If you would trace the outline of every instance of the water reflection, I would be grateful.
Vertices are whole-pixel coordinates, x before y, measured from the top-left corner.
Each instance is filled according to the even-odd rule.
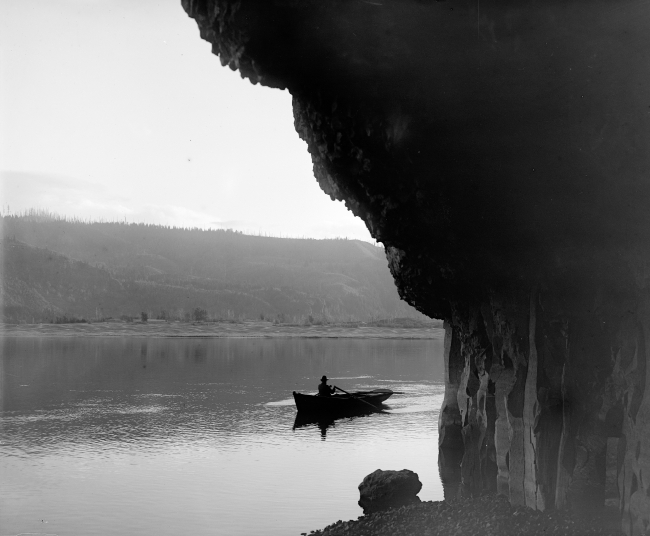
[[[293,430],[307,427],[315,425],[319,428],[322,440],[326,440],[327,429],[334,426],[337,420],[344,420],[352,422],[357,419],[371,416],[378,413],[388,413],[380,409],[377,411],[363,411],[347,412],[341,415],[323,414],[318,414],[299,411],[296,415],[293,426]],[[384,410],[389,406],[382,405]]]
[[[453,501],[461,498],[461,464],[463,457],[463,452],[461,449],[445,448],[440,448],[438,456],[438,465],[440,478],[444,492],[444,499],[448,501]]]
[[[322,440],[326,440],[327,429],[335,425],[336,418],[328,416],[309,414],[302,414],[298,411],[293,426],[293,430],[300,428],[308,427],[314,425],[316,425],[320,431]]]
[[[49,520],[48,531],[55,533],[98,535],[193,534],[268,535],[306,532],[335,520],[358,517],[358,485],[365,475],[379,468],[416,470],[425,486],[419,495],[425,500],[443,497],[436,469],[436,425],[443,387],[435,382],[443,370],[436,358],[443,345],[435,341],[111,339],[4,339],[0,345],[0,526],[8,535],[43,530],[33,520]],[[290,391],[311,392],[324,372],[337,379],[346,390],[363,390],[381,386],[405,393],[391,398],[389,413],[310,421],[298,420]],[[333,476],[319,487],[324,471]]]

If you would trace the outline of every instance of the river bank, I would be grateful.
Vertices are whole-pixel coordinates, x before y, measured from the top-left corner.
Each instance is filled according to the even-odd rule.
[[[309,536],[463,536],[467,535],[498,536],[507,535],[546,536],[550,535],[575,536],[618,535],[622,534],[617,509],[607,508],[586,518],[578,518],[565,512],[539,512],[528,508],[511,506],[505,498],[491,495],[455,502],[426,502],[359,517],[359,519],[345,522],[339,521],[321,530],[311,531]]]
[[[108,337],[189,337],[220,338],[224,337],[235,338],[343,338],[366,339],[442,339],[445,331],[439,327],[418,327],[410,328],[395,326],[376,326],[359,324],[351,325],[340,324],[304,325],[275,324],[271,322],[259,321],[229,322],[168,322],[164,321],[132,322],[111,321],[105,322],[62,324],[0,324],[0,336],[37,337],[42,336],[55,337],[59,336]]]

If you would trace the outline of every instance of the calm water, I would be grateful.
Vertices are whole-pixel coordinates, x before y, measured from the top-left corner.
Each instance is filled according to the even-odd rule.
[[[442,341],[311,339],[223,339],[7,338],[2,341],[0,365],[0,536],[22,533],[68,535],[298,535],[339,520],[361,516],[357,487],[365,475],[377,469],[412,469],[423,483],[422,500],[440,500],[444,497],[437,470],[437,413],[443,397]],[[294,429],[295,412],[291,391],[314,392],[323,373],[344,390],[383,386],[403,393],[388,399],[388,413],[340,420],[327,428],[314,424]]]

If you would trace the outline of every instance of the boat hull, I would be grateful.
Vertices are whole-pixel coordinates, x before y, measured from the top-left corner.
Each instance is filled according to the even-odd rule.
[[[325,414],[340,415],[348,413],[359,413],[377,411],[381,410],[382,403],[394,393],[387,389],[377,389],[379,390],[350,393],[352,396],[346,394],[342,395],[323,396],[302,394],[294,391],[293,394],[297,410],[302,413],[317,414]]]

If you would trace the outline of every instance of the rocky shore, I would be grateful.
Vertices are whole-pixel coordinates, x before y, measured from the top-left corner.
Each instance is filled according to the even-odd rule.
[[[470,535],[492,536],[514,535],[539,536],[558,535],[566,536],[621,535],[617,509],[605,508],[589,516],[581,518],[562,512],[538,512],[527,508],[511,506],[504,497],[484,496],[459,502],[424,502],[363,516],[351,521],[339,521],[321,530],[311,531],[310,536],[461,536]]]

